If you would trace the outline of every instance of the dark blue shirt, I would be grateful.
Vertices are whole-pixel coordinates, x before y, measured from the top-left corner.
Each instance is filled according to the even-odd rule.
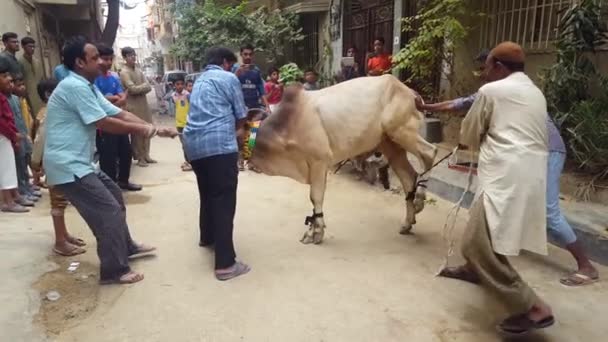
[[[116,95],[124,93],[119,76],[112,72],[108,72],[108,74],[98,76],[95,80],[95,84],[100,91],[104,96],[112,95]]]
[[[251,70],[246,70],[240,73],[238,77],[241,84],[243,94],[246,106],[249,108],[258,108],[261,106],[260,102],[261,98],[265,95],[264,81],[260,69],[256,66]],[[235,64],[232,70],[235,74],[239,68],[239,64]]]

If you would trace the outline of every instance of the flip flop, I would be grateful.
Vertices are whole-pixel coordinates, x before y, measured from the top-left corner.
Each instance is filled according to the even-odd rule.
[[[136,283],[143,280],[145,275],[131,271],[117,278],[114,278],[101,280],[98,282],[102,285],[119,284],[119,285],[132,284]]]
[[[216,278],[221,281],[226,281],[248,273],[251,269],[249,266],[241,262],[236,262],[234,266],[232,271],[228,273],[215,273]]]
[[[86,242],[83,239],[70,236],[67,239],[68,242],[73,245],[81,247],[86,246]]]
[[[554,316],[549,316],[537,322],[530,319],[527,315],[527,313],[523,313],[509,317],[502,322],[496,327],[499,332],[503,334],[507,335],[511,337],[519,337],[527,334],[535,330],[543,329],[552,326],[555,322]]]
[[[478,285],[482,282],[477,275],[471,271],[465,269],[465,268],[461,266],[459,267],[448,267],[441,270],[438,276],[452,279],[456,279]]]
[[[154,252],[157,248],[153,246],[149,246],[142,244],[140,245],[136,245],[137,249],[135,252],[129,255],[129,258],[135,258],[143,256],[149,253]]]
[[[589,285],[594,283],[599,280],[599,276],[593,277],[588,276],[584,274],[578,272],[574,272],[567,277],[560,279],[560,284],[570,287],[577,287]]]
[[[73,256],[85,253],[87,251],[86,250],[77,246],[74,246],[74,248],[67,252],[66,251],[62,251],[58,249],[55,247],[53,248],[53,252],[61,256],[70,257],[68,256]]]

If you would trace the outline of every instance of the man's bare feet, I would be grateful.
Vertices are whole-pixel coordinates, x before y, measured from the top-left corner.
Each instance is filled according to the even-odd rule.
[[[134,271],[131,271],[121,276],[117,279],[114,279],[100,280],[100,284],[104,285],[113,284],[131,284],[136,283],[143,280],[144,279],[144,275],[142,273],[138,273]]]
[[[56,242],[53,248],[53,252],[59,255],[64,256],[73,256],[85,253],[87,251],[86,250],[82,248],[67,241],[63,241],[59,242]]]

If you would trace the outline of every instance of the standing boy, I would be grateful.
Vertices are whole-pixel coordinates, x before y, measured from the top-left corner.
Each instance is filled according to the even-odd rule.
[[[20,135],[15,124],[14,117],[7,96],[10,96],[13,84],[9,65],[4,60],[0,59],[0,211],[5,212],[20,213],[29,212],[29,210],[18,203],[19,197],[17,189],[18,185],[15,158],[15,150],[20,149]]]
[[[101,170],[120,186],[121,190],[134,191],[140,191],[143,186],[129,182],[132,156],[130,139],[128,134],[113,134],[101,131],[98,137],[99,141],[99,160]],[[118,107],[124,108],[127,101],[127,96],[123,89],[118,75],[110,70],[112,66],[114,57],[114,50],[110,47],[100,44],[96,46],[98,48],[100,61],[99,65],[101,73],[95,80],[95,84],[108,101]]]
[[[174,83],[175,90],[171,94],[171,100],[175,109],[175,119],[177,131],[180,133],[180,140],[183,150],[183,138],[181,134],[186,125],[187,121],[188,112],[190,107],[190,93],[184,89],[185,85],[184,75],[178,75]],[[181,167],[182,171],[192,171],[192,168],[187,159],[185,152],[184,153],[184,162]]]
[[[13,78],[17,75],[24,73],[16,57],[16,54],[19,50],[19,44],[18,35],[13,32],[7,32],[2,35],[2,41],[4,46],[4,50],[0,54],[0,60],[3,61],[8,68],[10,73]]]
[[[374,40],[374,52],[368,56],[367,65],[367,76],[379,76],[389,72],[392,66],[392,58],[390,54],[385,51],[385,40],[383,37],[379,37]]]
[[[87,244],[81,239],[70,235],[67,230],[64,214],[65,209],[68,205],[68,201],[60,191],[55,187],[49,187],[49,191],[51,204],[51,213],[55,235],[55,242],[53,248],[53,252],[62,256],[72,256],[84,253],[87,251],[81,247]],[[37,128],[34,134],[34,143],[31,164],[32,169],[39,173],[43,172],[42,160],[44,151],[45,133],[46,104],[53,91],[56,87],[58,83],[55,79],[41,81],[37,86],[37,90],[42,103],[44,104],[36,116]]]
[[[269,81],[265,83],[265,90],[267,97],[270,112],[274,112],[275,109],[281,100],[283,92],[283,84],[279,83],[280,73],[278,68],[272,67],[269,71]]]
[[[21,205],[28,206],[33,206],[40,196],[40,192],[33,189],[29,181],[29,176],[28,167],[31,156],[32,150],[31,138],[29,136],[29,132],[27,124],[27,119],[22,113],[20,97],[24,97],[26,93],[23,77],[20,73],[14,76],[13,94],[9,97],[9,104],[14,115],[15,123],[21,137],[19,144],[20,148],[15,151],[15,159],[17,170],[18,186],[18,190],[21,197],[18,201]]]
[[[314,69],[310,68],[305,71],[305,82],[303,86],[305,90],[309,91],[314,90],[319,90],[320,88],[317,82],[318,76],[317,72]]]

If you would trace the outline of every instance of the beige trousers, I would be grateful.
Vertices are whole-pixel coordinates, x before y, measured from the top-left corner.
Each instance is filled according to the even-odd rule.
[[[131,144],[133,156],[134,160],[146,160],[150,159],[150,138],[139,135],[131,135]]]
[[[480,277],[483,285],[498,295],[498,296],[509,308],[513,314],[518,314],[526,312],[536,303],[538,299],[534,291],[523,280],[504,255],[496,254],[493,249],[486,218],[482,199],[478,199],[471,208],[469,221],[463,237],[462,248],[463,255],[469,264]]]

